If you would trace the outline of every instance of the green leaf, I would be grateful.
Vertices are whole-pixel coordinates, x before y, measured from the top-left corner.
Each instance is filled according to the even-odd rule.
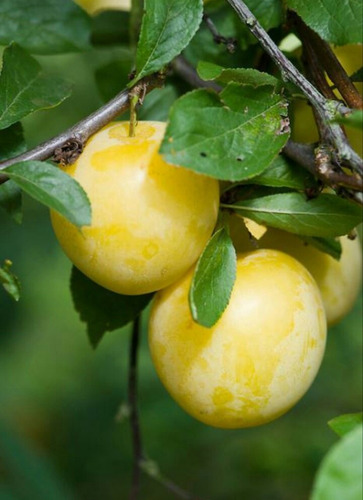
[[[0,45],[6,45],[13,41],[17,42],[32,53],[39,54],[56,54],[89,49],[90,25],[90,17],[71,0],[0,0]]]
[[[198,261],[191,285],[189,296],[190,309],[194,320],[205,327],[212,327],[218,320],[228,305],[236,276],[236,253],[231,239],[226,229],[221,227],[213,236],[208,243]]]
[[[305,242],[312,245],[320,251],[328,254],[334,258],[334,259],[339,260],[341,256],[342,252],[342,246],[339,240],[332,238],[310,237],[303,237]]]
[[[363,82],[363,67],[361,67],[361,68],[352,74],[350,78],[352,82]]]
[[[129,84],[132,85],[143,77],[158,71],[171,61],[175,57],[186,47],[196,32],[202,20],[203,8],[203,4],[202,0],[145,0],[145,13],[143,18],[140,36],[137,48],[136,59],[136,67],[137,71],[135,79]]]
[[[0,130],[0,162],[8,159],[18,155],[26,151],[26,145],[23,136],[23,131],[20,123],[16,123],[4,130]],[[0,94],[1,96],[1,89]]]
[[[13,181],[9,180],[8,181],[0,185],[0,207],[2,208],[13,218],[16,223],[20,224],[22,221],[22,199],[21,190]]]
[[[274,27],[278,27],[283,21],[283,2],[280,0],[246,0],[245,2],[249,8],[259,21],[262,26],[267,30],[268,30]]]
[[[357,128],[361,130],[363,130],[363,110],[355,110],[349,115],[344,117],[342,116],[336,118],[332,121],[336,122],[355,128]]]
[[[318,197],[308,200],[302,193],[282,193],[240,201],[233,205],[227,205],[238,213],[262,224],[285,230],[292,233],[308,236],[335,237],[346,234],[358,225],[361,221],[361,210],[358,205],[331,194],[322,194]]]
[[[28,194],[41,203],[58,212],[66,218],[72,223],[79,227],[91,224],[91,207],[86,193],[79,183],[74,179],[57,167],[45,162],[33,161],[27,161],[18,163],[6,168],[3,172],[7,175]]]
[[[345,414],[334,418],[328,422],[328,424],[334,432],[340,436],[343,436],[350,432],[358,425],[362,424],[363,420],[363,416],[362,412],[357,413]]]
[[[325,41],[338,45],[342,45],[356,43],[362,43],[362,31],[361,22],[363,15],[363,11],[362,2],[358,0],[330,0],[326,1],[306,0],[286,0],[288,6],[299,14],[308,26],[309,26],[321,36]]]
[[[160,150],[167,162],[185,167],[218,179],[234,181],[249,179],[263,172],[278,154],[286,142],[289,135],[283,127],[286,114],[286,102],[268,88],[262,87],[258,89],[231,83],[219,94],[213,91],[202,89],[188,93],[176,101],[171,110],[167,130]]]
[[[200,61],[197,68],[198,73],[201,78],[206,81],[215,80],[219,82],[227,84],[230,82],[240,83],[242,85],[250,85],[255,88],[267,85],[276,87],[279,82],[275,77],[266,73],[250,68],[224,68],[221,66],[216,64],[203,61]]]
[[[120,56],[117,60],[109,62],[109,63],[97,69],[95,75],[96,81],[100,94],[104,101],[107,101],[114,97],[123,88],[127,85],[129,81],[128,76],[131,72],[133,61],[133,56],[131,51],[125,49],[121,52]]]
[[[21,288],[20,286],[20,282],[16,275],[14,275],[10,269],[13,263],[9,260],[6,260],[3,265],[0,269],[0,282],[9,295],[17,302],[20,298],[20,292]]]
[[[314,485],[311,500],[358,500],[362,498],[362,451],[362,434],[363,426],[359,425],[341,439],[338,443],[333,446],[324,459],[317,474]]]
[[[138,116],[140,120],[147,120],[166,121],[168,117],[170,108],[178,97],[178,93],[176,89],[173,85],[167,84],[162,88],[160,90],[159,88],[155,89],[147,95],[143,104],[140,108],[138,112]]]
[[[50,108],[56,106],[71,94],[71,87],[68,83],[61,79],[53,76],[44,75],[38,62],[19,46],[13,43],[5,49],[3,57],[3,65],[0,77],[0,129],[6,128],[34,111],[41,109]]]
[[[88,336],[91,344],[95,349],[106,332],[115,330],[127,324],[138,316],[138,315],[148,304],[152,298],[152,294],[133,296],[128,296],[115,293],[104,288],[93,282],[80,272],[77,268],[73,267],[71,277],[71,292],[75,308],[79,314],[81,320],[87,324],[87,328]]]
[[[228,67],[232,67],[240,65],[245,66],[253,66],[256,54],[257,45],[249,47],[249,50],[242,50],[242,48],[247,48],[248,44],[253,38],[248,31],[240,21],[237,15],[227,2],[223,2],[223,6],[219,4],[215,5],[216,2],[208,2],[205,6],[205,11],[216,27],[219,33],[223,34],[224,37],[237,40],[237,45],[234,52],[230,53],[224,44],[218,44],[213,41],[213,37],[205,22],[202,22],[196,34],[186,48],[184,49],[183,54],[191,65],[196,66],[202,60],[213,62]]]
[[[308,171],[289,159],[282,155],[278,155],[262,173],[250,181],[255,184],[279,188],[289,188],[299,190],[303,190],[309,187],[315,187],[317,184],[315,179]]]

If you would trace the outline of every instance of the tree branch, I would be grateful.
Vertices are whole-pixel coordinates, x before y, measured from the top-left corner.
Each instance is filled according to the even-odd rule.
[[[133,89],[124,89],[111,100],[103,106],[90,115],[59,135],[49,140],[22,154],[0,163],[0,171],[16,163],[24,161],[33,160],[43,161],[52,158],[56,150],[63,147],[66,143],[74,142],[82,145],[87,141],[89,137],[95,133],[129,108],[129,94]],[[136,84],[136,86],[144,85],[145,92],[149,92],[155,88],[160,87],[163,83],[164,79],[161,75],[158,74],[146,77]],[[6,175],[0,173],[0,184],[8,179]]]
[[[313,145],[299,143],[289,140],[283,149],[283,153],[288,157],[306,169],[315,176],[322,180],[325,184],[335,188],[339,186],[345,187],[357,191],[362,191],[363,187],[363,180],[359,175],[355,174],[350,175],[340,171],[331,170],[331,166],[329,163],[329,168],[324,168],[323,164],[321,150],[317,155]],[[326,159],[330,161],[330,157]]]
[[[362,174],[363,172],[363,161],[347,142],[346,138],[339,125],[330,122],[336,114],[342,112],[341,103],[335,101],[327,100],[297,69],[279,49],[242,0],[227,0],[247,27],[258,40],[264,49],[270,56],[278,67],[282,75],[283,79],[291,82],[298,86],[314,107],[322,120],[326,125],[327,135],[327,139],[336,152],[338,163],[342,162],[348,165],[354,170]]]
[[[128,392],[128,401],[130,409],[130,419],[132,434],[133,450],[134,456],[133,467],[132,484],[129,496],[129,500],[136,500],[138,497],[140,486],[140,474],[141,472],[140,465],[144,458],[142,447],[141,433],[139,423],[137,407],[137,358],[140,336],[140,315],[134,321],[132,329],[131,338],[129,358]]]
[[[304,45],[307,44],[314,50],[319,60],[320,67],[324,68],[328,75],[335,85],[350,108],[358,109],[363,109],[363,103],[362,98],[331,48],[328,43],[321,39],[319,35],[308,26],[304,22],[296,13],[291,12],[290,16]]]
[[[202,500],[180,487],[172,481],[162,475],[156,463],[148,459],[145,454],[143,449],[139,418],[137,404],[137,366],[138,352],[140,340],[141,318],[139,315],[134,321],[132,327],[129,357],[128,384],[128,401],[129,413],[132,434],[133,454],[133,466],[132,483],[129,495],[129,500],[137,500],[139,495],[141,470],[161,484],[167,489],[180,498],[184,500]]]

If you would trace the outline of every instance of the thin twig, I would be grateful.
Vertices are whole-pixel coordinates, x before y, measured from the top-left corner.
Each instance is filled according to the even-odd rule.
[[[218,92],[223,88],[213,81],[205,81],[200,78],[195,69],[183,56],[177,56],[173,61],[171,66],[175,72],[180,76],[191,86],[195,88],[210,88]]]
[[[299,143],[289,140],[284,147],[283,152],[286,156],[293,160],[297,163],[302,166],[312,174],[316,176],[326,184],[332,187],[342,186],[357,191],[362,191],[363,187],[363,180],[359,175],[355,174],[350,175],[340,171],[335,171],[330,168],[326,169],[322,168],[321,155],[317,155],[313,145]]]
[[[136,500],[138,497],[140,486],[140,474],[141,472],[140,465],[144,458],[138,414],[137,405],[137,359],[140,336],[140,315],[134,321],[132,329],[131,338],[129,358],[128,392],[128,401],[130,409],[130,420],[132,433],[133,451],[134,458],[133,465],[132,484],[129,496],[129,500]]]
[[[203,15],[203,20],[211,33],[213,37],[214,42],[218,44],[222,44],[226,45],[227,51],[233,54],[237,46],[237,41],[235,38],[231,37],[226,37],[219,33],[219,32],[217,28],[211,18],[206,14]]]
[[[118,94],[111,100],[93,113],[64,132],[55,137],[48,140],[29,151],[0,163],[0,171],[16,163],[31,160],[37,160],[41,161],[49,159],[53,157],[55,151],[72,141],[82,144],[86,142],[88,138],[119,115],[126,111],[129,107],[129,90],[125,89]],[[153,89],[163,84],[163,77],[158,74],[146,77],[135,85],[139,85],[142,81],[145,85],[145,92],[149,92]],[[8,179],[5,174],[0,174],[0,184]]]
[[[341,112],[341,102],[327,100],[298,70],[276,45],[259,23],[255,17],[242,0],[227,0],[243,22],[258,40],[264,49],[270,56],[278,67],[284,80],[288,80],[298,86],[314,107],[324,123],[326,123],[327,135],[328,140],[335,150],[338,157],[338,161],[344,162],[359,173],[363,174],[363,161],[347,142],[346,138],[339,125],[330,122],[336,114]]]
[[[132,482],[128,500],[137,500],[139,495],[141,470],[146,473],[174,494],[183,500],[202,500],[182,488],[169,479],[162,475],[156,463],[148,459],[144,453],[139,418],[137,400],[138,393],[137,386],[137,367],[138,353],[140,338],[141,319],[140,316],[134,320],[132,329],[129,356],[128,387],[128,404],[131,429],[132,434],[133,456],[133,465]]]

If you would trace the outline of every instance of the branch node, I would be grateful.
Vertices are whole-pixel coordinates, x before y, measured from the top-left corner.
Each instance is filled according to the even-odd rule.
[[[80,140],[76,138],[69,138],[62,146],[56,148],[52,157],[53,161],[60,164],[62,166],[73,164],[78,158],[83,151],[84,147],[84,143]]]

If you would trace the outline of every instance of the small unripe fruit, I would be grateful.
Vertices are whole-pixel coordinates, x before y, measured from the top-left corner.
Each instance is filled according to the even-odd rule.
[[[191,415],[204,423],[220,428],[238,428],[254,426],[266,423],[282,415],[300,399],[310,386],[319,368],[324,352],[326,336],[326,320],[320,294],[315,282],[308,272],[298,261],[283,253],[271,250],[259,250],[239,255],[237,261],[237,276],[229,304],[219,321],[210,330],[193,322],[189,308],[188,296],[193,270],[177,283],[157,294],[151,313],[149,327],[149,341],[152,358],[161,380],[174,399]]]

